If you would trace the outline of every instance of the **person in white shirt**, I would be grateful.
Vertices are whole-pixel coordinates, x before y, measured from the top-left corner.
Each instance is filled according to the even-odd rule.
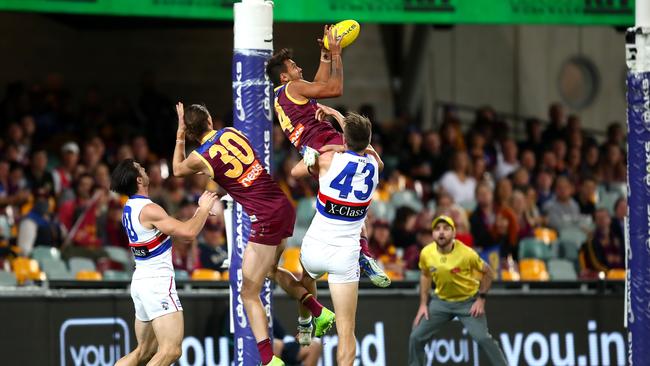
[[[459,151],[454,154],[452,162],[452,169],[444,174],[441,178],[439,182],[441,188],[452,196],[454,202],[464,207],[475,202],[474,194],[476,186],[476,180],[469,173],[469,158],[466,152],[462,151]]]

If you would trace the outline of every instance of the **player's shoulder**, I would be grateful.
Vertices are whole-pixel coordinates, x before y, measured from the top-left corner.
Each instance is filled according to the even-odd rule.
[[[431,242],[422,249],[421,252],[420,256],[422,257],[426,257],[433,256],[437,253],[436,247],[436,243],[435,242]]]
[[[472,248],[467,245],[461,241],[457,239],[455,239],[455,243],[458,247],[459,251],[464,255],[478,255],[478,253]]]

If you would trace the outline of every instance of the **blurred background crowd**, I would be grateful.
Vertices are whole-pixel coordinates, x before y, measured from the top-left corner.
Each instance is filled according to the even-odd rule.
[[[376,119],[373,105],[349,106],[373,121],[373,145],[386,164],[368,219],[370,248],[394,280],[418,279],[417,265],[420,249],[433,241],[430,224],[435,215],[446,214],[455,219],[458,239],[480,252],[498,271],[502,280],[566,280],[600,277],[624,268],[624,218],[627,213],[625,127],[619,122],[609,123],[604,134],[584,130],[580,115],[568,114],[560,103],[548,106],[548,115],[508,121],[490,106],[475,109],[472,118],[462,118],[455,105],[445,105],[434,128],[422,131],[419,119],[408,116],[382,121]],[[129,264],[128,240],[121,226],[122,207],[126,199],[109,191],[111,169],[122,159],[133,158],[145,166],[150,178],[149,194],[152,200],[183,221],[194,214],[197,198],[206,189],[216,189],[216,184],[200,174],[186,179],[172,177],[170,164],[176,127],[175,102],[156,89],[152,75],[143,75],[139,99],[103,94],[101,86],[93,86],[78,96],[67,89],[63,76],[52,74],[39,83],[14,82],[6,86],[0,102],[0,251],[5,271],[12,271],[12,259],[23,257],[41,258],[39,253],[56,253],[68,268],[40,260],[48,277],[75,278],[72,259],[109,277],[128,278]],[[298,247],[315,211],[316,180],[291,178],[290,169],[300,160],[276,123],[273,136],[273,176],[297,207],[298,215],[294,236],[287,241],[290,248]],[[173,261],[178,272],[190,276],[200,268],[220,271],[227,254],[223,214],[209,219],[201,235],[193,241],[173,241]],[[231,116],[213,116],[216,128],[232,125]],[[345,113],[346,106],[334,106]]]

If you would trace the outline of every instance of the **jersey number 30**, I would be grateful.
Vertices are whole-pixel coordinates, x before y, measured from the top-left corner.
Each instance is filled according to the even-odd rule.
[[[210,158],[213,158],[218,155],[223,164],[228,164],[232,167],[224,173],[228,178],[236,179],[240,177],[244,171],[243,166],[252,164],[255,158],[252,148],[250,146],[242,137],[235,133],[230,131],[226,131],[219,137],[219,144],[213,144],[208,151]]]
[[[353,178],[356,173],[358,166],[358,162],[348,162],[340,174],[337,175],[331,182],[330,187],[339,191],[339,198],[346,199],[353,190],[352,183]],[[375,172],[375,166],[367,163],[362,171],[362,174],[368,173],[364,182],[366,186],[366,190],[354,190],[354,196],[359,200],[367,200],[372,192],[374,184],[373,179]]]

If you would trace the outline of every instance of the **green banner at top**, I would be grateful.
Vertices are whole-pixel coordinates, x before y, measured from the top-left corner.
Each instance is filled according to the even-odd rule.
[[[330,22],[345,19],[354,19],[363,23],[420,23],[443,24],[556,24],[579,25],[609,25],[626,26],[634,24],[634,0],[275,0],[274,19],[281,22]],[[225,20],[233,20],[233,0],[0,0],[0,10],[105,15],[161,17]]]

